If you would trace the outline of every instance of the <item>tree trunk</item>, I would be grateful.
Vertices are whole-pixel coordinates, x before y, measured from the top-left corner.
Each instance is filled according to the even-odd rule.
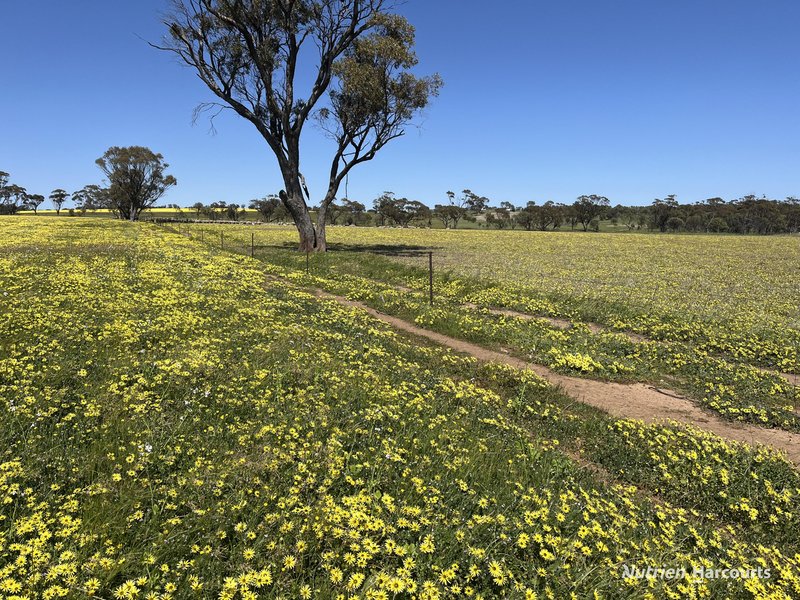
[[[279,195],[285,207],[290,214],[298,231],[300,239],[299,252],[309,252],[324,251],[325,248],[320,248],[317,233],[312,220],[307,206],[300,191],[298,191],[291,195],[282,189]],[[324,225],[323,227],[323,242],[324,240]]]
[[[295,222],[300,238],[299,252],[313,252],[317,251],[317,238],[314,226],[309,214],[306,213],[305,218]]]
[[[328,204],[327,202],[323,202],[320,207],[317,217],[316,232],[316,250],[320,252],[327,252],[326,225]]]

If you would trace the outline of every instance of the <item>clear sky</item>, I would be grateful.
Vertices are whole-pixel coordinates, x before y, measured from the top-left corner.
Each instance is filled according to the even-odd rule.
[[[750,193],[778,198],[800,194],[800,51],[800,3],[795,0],[560,0],[542,1],[410,0],[400,9],[417,28],[420,73],[440,72],[446,86],[416,127],[384,150],[375,161],[356,168],[349,179],[349,197],[368,204],[384,190],[431,204],[444,202],[446,190],[471,189],[495,202],[572,201],[580,194],[603,194],[613,203],[637,204],[675,193],[682,203],[719,195],[729,200]],[[281,183],[275,160],[252,126],[231,113],[216,120],[217,135],[210,135],[207,120],[191,125],[193,107],[212,96],[194,74],[170,55],[150,48],[144,40],[158,41],[164,32],[158,16],[167,8],[167,0],[107,1],[91,0],[23,2],[4,0],[0,9],[0,168],[31,193],[47,194],[56,186],[72,191],[102,179],[94,161],[111,145],[144,145],[164,154],[180,184],[163,201],[183,205],[221,201],[241,203],[279,190]],[[322,194],[331,148],[312,130],[304,141],[304,169],[314,201]]]

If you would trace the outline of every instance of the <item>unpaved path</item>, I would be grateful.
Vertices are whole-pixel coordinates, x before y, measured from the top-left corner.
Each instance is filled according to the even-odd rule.
[[[563,330],[569,330],[577,324],[570,320],[521,312],[510,309],[502,309],[483,306],[469,302],[461,305],[466,308],[479,311],[483,310],[494,315],[517,318],[523,320],[536,320],[545,321],[555,328]],[[632,341],[637,343],[654,342],[651,338],[641,334],[625,330],[617,330],[592,322],[582,322],[593,334],[612,333],[619,333],[625,335]],[[780,372],[772,369],[760,368],[764,372],[779,376],[795,386],[800,386],[800,375]],[[397,284],[391,286],[401,291],[414,294],[424,294],[425,292]]]
[[[545,316],[528,314],[509,309],[501,309],[485,307],[472,303],[467,303],[462,306],[475,310],[485,310],[491,314],[517,318],[523,320],[542,320],[559,329],[567,330],[572,328],[577,324],[568,320]],[[639,343],[654,341],[644,335],[628,331],[615,330],[592,322],[583,322],[593,334],[610,333],[620,333],[628,337],[631,341]],[[800,386],[800,375],[780,372],[776,370],[754,366],[764,372],[781,377],[794,386]]]
[[[322,290],[314,290],[318,297],[334,300],[344,305],[358,308],[399,330],[424,338],[462,353],[471,355],[481,361],[503,363],[518,369],[529,369],[553,384],[560,387],[570,396],[582,402],[596,407],[615,417],[635,419],[651,422],[662,421],[668,419],[698,427],[728,439],[752,444],[761,443],[785,452],[788,459],[800,467],[800,434],[776,429],[768,429],[751,425],[731,423],[703,410],[692,402],[671,392],[643,384],[623,384],[585,379],[559,374],[544,366],[535,364],[461,340],[419,327],[402,319],[379,312],[362,303],[331,294]]]
[[[509,309],[492,308],[468,302],[461,305],[472,310],[484,310],[491,314],[502,316],[517,318],[523,320],[535,320],[544,321],[557,329],[566,330],[573,328],[576,325],[572,321],[548,316],[525,313]],[[592,322],[582,322],[593,334],[609,333],[620,333],[628,337],[631,341],[638,342],[647,342],[652,340],[640,334],[628,331],[617,331]],[[398,284],[390,284],[393,288],[406,293],[425,295],[426,291],[414,289]]]

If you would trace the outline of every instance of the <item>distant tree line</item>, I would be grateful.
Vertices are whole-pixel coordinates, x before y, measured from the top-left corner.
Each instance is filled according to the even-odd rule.
[[[601,220],[631,231],[763,234],[792,233],[800,231],[800,200],[793,198],[780,201],[748,196],[728,202],[715,198],[692,204],[680,205],[674,195],[655,200],[648,206],[611,206],[608,198],[600,195],[582,195],[571,204],[529,202],[524,206],[516,206],[506,201],[493,206],[490,200],[467,189],[458,194],[446,192],[447,203],[436,204],[433,208],[419,201],[397,196],[388,190],[373,201],[370,210],[363,203],[348,199],[334,200],[324,215],[329,225],[409,227],[431,227],[438,225],[448,229],[457,229],[467,223],[472,227],[535,231],[599,231]],[[197,203],[189,209],[197,219],[236,221],[249,218],[244,205],[215,202],[210,204]],[[250,201],[246,208],[256,212],[260,220],[270,223],[290,223],[293,219],[277,194]],[[318,219],[318,207],[311,206],[310,211]],[[173,206],[179,212],[185,209]]]
[[[217,201],[206,205],[200,202],[195,203],[188,209],[194,218],[198,220],[208,220],[237,221],[243,218],[246,213],[245,207],[234,203],[229,204],[224,201]],[[169,205],[165,208],[173,208],[180,214],[184,209],[175,205]]]
[[[679,204],[675,196],[671,195],[663,199],[657,199],[648,207],[633,207],[615,206],[608,212],[608,218],[613,222],[619,223],[631,230],[647,229],[662,232],[677,232],[681,231],[698,232],[748,234],[763,234],[796,233],[800,231],[800,199],[793,197],[782,200],[777,200],[750,195],[727,202],[717,197],[690,204]]]
[[[373,202],[374,224],[381,226],[391,225],[405,227],[412,225],[432,226],[435,221],[447,229],[455,229],[467,221],[475,226],[500,229],[557,230],[566,225],[572,229],[581,228],[585,231],[598,229],[599,220],[609,208],[608,198],[596,195],[582,196],[572,205],[557,204],[551,201],[539,205],[531,201],[524,207],[518,207],[508,202],[501,202],[499,206],[491,206],[491,200],[466,188],[460,195],[448,190],[446,194],[447,202],[430,207],[420,202],[396,197],[392,192],[386,192]]]
[[[457,229],[460,223],[471,222],[488,228],[538,230],[557,230],[566,225],[572,229],[581,228],[585,231],[599,229],[599,221],[609,209],[609,202],[607,198],[595,195],[580,196],[573,205],[556,204],[552,200],[540,205],[531,201],[524,207],[518,207],[508,202],[501,202],[499,206],[491,206],[491,200],[466,188],[458,195],[451,191],[446,192],[447,202],[435,205],[433,209],[420,202],[396,197],[391,192],[387,192],[373,202],[376,225],[392,225],[405,227],[414,224],[431,226],[434,221],[440,222],[445,229]]]
[[[751,195],[729,201],[717,197],[689,204],[680,204],[675,195],[657,198],[648,206],[611,206],[608,197],[593,194],[580,196],[572,204],[528,202],[526,206],[516,206],[507,201],[494,206],[488,198],[466,189],[459,194],[448,190],[445,202],[432,208],[422,202],[401,197],[387,191],[373,201],[370,210],[363,203],[345,198],[341,200],[334,199],[323,212],[327,224],[353,226],[433,227],[435,222],[448,229],[456,229],[468,221],[472,227],[545,231],[566,230],[599,231],[601,220],[631,231],[728,233],[763,235],[800,232],[800,199],[793,197],[777,200]],[[48,197],[29,193],[25,188],[10,182],[10,175],[0,170],[0,214],[14,214],[22,210],[36,210],[48,198],[59,215],[70,197],[76,208],[69,208],[70,214],[85,214],[88,210],[109,209],[120,218],[135,220],[177,182],[163,171],[168,167],[161,155],[141,147],[119,148],[113,147],[96,162],[108,179],[105,187],[92,184],[70,194],[62,189],[53,190]],[[260,220],[270,223],[289,223],[294,220],[285,203],[276,193],[249,202],[246,206],[222,201],[205,204],[197,202],[187,210],[170,204],[179,214],[186,210],[197,219],[237,221],[246,218],[247,209],[256,212]],[[310,212],[319,217],[319,207],[311,206]]]
[[[373,202],[376,225],[391,225],[405,227],[412,225],[430,226],[433,220],[439,221],[446,228],[455,229],[463,222],[472,222],[488,228],[536,230],[541,231],[568,229],[586,231],[599,231],[601,221],[610,221],[612,225],[623,226],[632,231],[729,233],[762,235],[800,232],[800,199],[794,197],[778,200],[750,195],[727,202],[720,198],[712,198],[704,201],[680,205],[674,195],[654,200],[649,206],[611,206],[608,198],[600,195],[581,195],[571,205],[548,201],[541,204],[530,202],[522,208],[505,201],[494,207],[489,200],[466,189],[458,196],[452,192],[447,193],[448,203],[435,205],[433,209],[419,202],[396,197],[389,191]]]

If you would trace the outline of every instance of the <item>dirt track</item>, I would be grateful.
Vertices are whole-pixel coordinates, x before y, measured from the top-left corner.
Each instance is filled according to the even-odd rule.
[[[469,354],[482,361],[503,363],[518,369],[530,369],[553,384],[559,386],[569,395],[582,402],[596,407],[618,418],[629,418],[652,422],[669,419],[696,426],[725,438],[751,444],[760,443],[771,446],[786,453],[789,460],[800,466],[800,435],[777,429],[768,429],[757,426],[731,423],[703,410],[694,403],[667,390],[660,390],[644,384],[623,384],[585,379],[558,374],[544,366],[533,364],[511,356],[419,327],[402,319],[381,313],[364,304],[318,290],[317,295],[322,298],[332,299],[344,305],[358,308],[399,330],[424,338],[462,353]]]

